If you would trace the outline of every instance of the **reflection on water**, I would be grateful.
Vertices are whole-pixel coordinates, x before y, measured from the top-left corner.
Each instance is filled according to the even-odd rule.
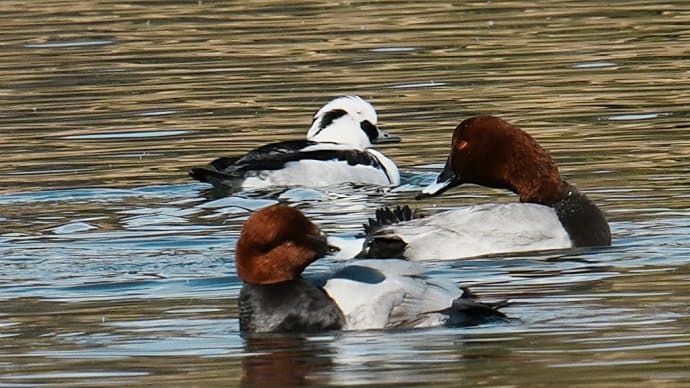
[[[242,361],[242,386],[250,387],[267,386],[300,386],[308,383],[323,384],[328,382],[328,373],[333,367],[333,361],[330,357],[330,341],[322,339],[313,341],[296,336],[287,336],[272,335],[268,336],[246,337],[245,356]]]
[[[33,2],[1,1],[0,130],[0,360],[0,386],[75,385],[282,385],[407,384],[517,386],[589,385],[689,385],[690,322],[688,185],[690,132],[688,128],[690,17],[683,2],[543,2],[499,1],[451,4],[444,2],[299,2],[288,5],[277,1],[124,3],[110,0]],[[475,258],[458,262],[428,263],[431,272],[468,284],[486,300],[510,299],[514,303],[505,310],[515,321],[469,328],[331,333],[303,336],[242,337],[238,331],[236,300],[241,284],[234,272],[234,245],[248,212],[281,201],[301,208],[330,234],[351,239],[377,206],[412,202],[413,195],[444,163],[452,128],[468,115],[497,113],[532,134],[553,154],[566,178],[600,204],[610,219],[615,243],[611,248]],[[222,155],[240,154],[263,143],[304,137],[314,111],[332,97],[347,93],[360,94],[375,104],[381,126],[404,141],[380,148],[403,169],[404,186],[391,190],[344,186],[320,190],[294,188],[230,195],[192,181],[186,171]],[[516,200],[502,191],[467,186],[435,199],[412,203],[430,212],[472,203]],[[320,274],[337,264],[328,257],[308,269]]]

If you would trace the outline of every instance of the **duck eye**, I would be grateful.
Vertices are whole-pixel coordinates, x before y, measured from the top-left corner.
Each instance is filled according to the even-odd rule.
[[[373,140],[377,138],[379,133],[378,128],[369,121],[365,120],[360,123],[361,128],[366,134],[370,140]]]

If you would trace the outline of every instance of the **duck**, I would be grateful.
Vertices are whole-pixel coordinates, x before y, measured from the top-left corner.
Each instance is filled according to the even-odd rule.
[[[243,225],[236,247],[236,271],[243,284],[238,299],[239,322],[242,333],[267,333],[312,332],[336,330],[358,330],[429,327],[445,325],[470,325],[507,319],[500,310],[507,302],[489,303],[479,302],[470,291],[449,280],[426,277],[422,264],[398,259],[381,260],[367,259],[353,261],[320,278],[309,280],[302,276],[308,266],[334,249],[323,232],[299,210],[291,206],[279,204],[264,208],[250,215]]]
[[[393,257],[414,260],[440,259],[447,260],[495,254],[565,249],[577,247],[599,247],[612,245],[610,228],[604,213],[587,196],[561,177],[555,161],[528,133],[496,116],[484,115],[469,118],[461,122],[453,132],[450,151],[444,166],[434,181],[425,187],[416,195],[416,199],[437,196],[454,187],[470,183],[492,188],[507,189],[519,196],[519,203],[478,204],[440,212],[427,217],[421,217],[407,206],[403,207],[380,209],[365,227],[364,247],[357,257]]]
[[[323,187],[345,183],[393,187],[400,185],[400,173],[396,164],[382,153],[374,149],[373,144],[400,143],[400,137],[389,134],[379,128],[376,110],[370,103],[358,96],[341,96],[330,101],[317,111],[305,139],[277,142],[264,145],[241,156],[217,158],[207,166],[190,169],[189,175],[196,180],[234,191],[261,189],[277,186]]]

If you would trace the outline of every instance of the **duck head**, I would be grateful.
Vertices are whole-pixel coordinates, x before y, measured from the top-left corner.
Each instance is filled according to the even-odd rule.
[[[244,224],[236,248],[236,266],[239,277],[246,283],[259,284],[272,284],[300,278],[303,271],[312,262],[328,253],[333,248],[328,245],[326,235],[302,213],[297,209],[284,205],[275,205],[263,209],[250,216]]]
[[[315,114],[313,122],[307,134],[307,140],[319,142],[333,143],[349,145],[361,149],[370,148],[373,144],[392,143],[400,142],[400,138],[389,134],[377,127],[377,113],[372,105],[358,96],[345,96],[336,98],[325,105]]]
[[[555,162],[551,157],[531,136],[520,129],[495,116],[477,116],[465,120],[455,128],[452,139],[450,152],[444,167],[434,182],[423,189],[416,197],[417,199],[438,195],[453,187],[466,183],[471,183],[494,188],[508,189],[518,194],[522,202],[532,202],[550,205],[558,201],[563,190],[563,183]]]

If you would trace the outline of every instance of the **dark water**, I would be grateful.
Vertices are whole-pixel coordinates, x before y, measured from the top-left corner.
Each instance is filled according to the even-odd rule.
[[[177,386],[398,384],[452,386],[690,386],[690,188],[687,177],[690,172],[690,12],[685,2],[440,2],[210,1],[56,1],[28,2],[0,1],[0,257],[0,386],[167,384]],[[487,300],[510,299],[513,322],[468,328],[360,332],[244,339],[239,334],[235,301],[241,284],[234,272],[234,245],[247,212],[279,201],[300,207],[330,234],[352,238],[377,206],[413,202],[413,194],[444,161],[452,128],[462,119],[478,113],[498,114],[533,134],[554,155],[564,175],[605,210],[615,236],[612,248],[547,255],[506,256],[429,264],[434,274],[463,282]],[[266,142],[303,137],[315,110],[332,97],[349,93],[362,95],[377,107],[381,127],[403,138],[403,143],[381,147],[404,171],[407,184],[395,192],[339,187],[322,190],[295,189],[269,196],[252,192],[224,198],[186,176],[187,169],[221,155],[237,154]],[[413,203],[429,211],[480,202],[516,200],[504,192],[468,186],[437,199]],[[334,262],[327,258],[309,268],[312,272],[326,271]]]

